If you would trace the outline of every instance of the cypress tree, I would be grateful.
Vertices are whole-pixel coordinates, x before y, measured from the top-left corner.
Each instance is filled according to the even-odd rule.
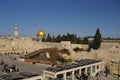
[[[101,37],[100,30],[98,28],[94,37],[94,40],[93,49],[97,49],[100,48],[101,42]]]
[[[83,42],[83,44],[88,44],[89,42],[87,37],[84,37]]]
[[[46,40],[47,42],[51,42],[52,40],[50,33],[48,33]]]
[[[56,41],[59,42],[61,41],[61,35],[60,34],[56,37]]]
[[[52,42],[56,42],[55,36],[53,34],[52,41]]]
[[[42,39],[42,42],[45,42],[46,41],[44,36]]]

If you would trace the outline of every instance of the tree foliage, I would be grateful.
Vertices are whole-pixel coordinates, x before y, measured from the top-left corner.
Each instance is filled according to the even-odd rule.
[[[52,40],[52,38],[49,32],[46,39],[47,42],[51,42]]]
[[[63,62],[61,63],[67,62],[71,62],[73,60],[71,59],[65,59],[59,55],[59,52],[63,52],[63,54],[65,54],[70,55],[70,54],[69,50],[65,49],[60,50],[60,51],[56,48],[52,49],[48,51],[50,57],[50,61],[53,61],[51,62],[56,63],[56,61]]]
[[[83,44],[88,44],[89,42],[87,37],[84,37],[83,42]]]
[[[64,48],[65,49],[63,49],[59,51],[63,54],[71,55],[70,54],[69,50]]]
[[[83,50],[85,49],[77,47],[72,50],[76,52],[83,51],[85,51]]]
[[[101,34],[99,29],[98,28],[94,37],[94,40],[93,49],[97,49],[100,48],[101,44]]]
[[[68,33],[65,35],[66,34],[62,35],[58,34],[55,38],[54,34],[52,37],[49,32],[46,38],[42,38],[44,39],[41,41],[46,42],[44,41],[49,42],[56,42],[67,41],[71,41],[71,43],[73,43],[82,44],[83,42],[82,38],[78,37],[76,36],[78,35]]]
[[[50,56],[50,60],[53,62],[54,62],[60,57],[59,52],[60,51],[56,48],[53,49],[48,51],[48,52]]]
[[[42,42],[45,42],[46,41],[44,36],[42,39]]]

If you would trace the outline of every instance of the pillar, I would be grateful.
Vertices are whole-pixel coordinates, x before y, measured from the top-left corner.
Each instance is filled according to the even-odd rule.
[[[63,76],[63,80],[66,80],[66,73],[64,73]]]
[[[55,75],[54,73],[54,80],[57,76],[56,73]]]
[[[101,67],[100,63],[98,66],[99,66],[99,72],[101,70],[100,66]]]
[[[74,80],[74,69],[72,72],[72,80]]]
[[[81,67],[79,70],[79,75],[81,75]]]
[[[87,67],[85,67],[85,74],[87,74]]]
[[[46,80],[45,71],[43,71],[43,80]]]
[[[100,65],[100,69],[103,70],[103,67],[101,63]]]
[[[102,69],[104,69],[104,63],[102,63]]]
[[[90,70],[90,74],[92,74],[92,66],[90,66],[91,72]]]
[[[97,65],[95,65],[95,73],[97,73]]]

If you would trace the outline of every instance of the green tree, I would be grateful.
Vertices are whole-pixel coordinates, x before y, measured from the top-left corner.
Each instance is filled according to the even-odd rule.
[[[93,45],[94,43],[93,42],[89,42],[87,51],[90,52],[91,50],[92,47],[93,49]]]
[[[71,34],[67,33],[66,38],[67,41],[70,41],[70,35]]]
[[[52,40],[50,33],[48,33],[46,40],[47,42],[51,42]]]
[[[93,49],[97,49],[100,48],[101,44],[101,34],[99,29],[98,28],[94,37]]]
[[[61,35],[60,34],[56,37],[56,41],[59,42],[61,41]]]
[[[71,43],[76,43],[77,39],[76,35],[72,34],[70,36]]]
[[[83,51],[85,51],[83,50],[85,49],[77,47],[72,50],[76,52]]]
[[[89,42],[87,37],[84,37],[83,42],[83,44],[88,44]]]
[[[53,34],[52,41],[52,42],[56,42],[56,39],[54,35]]]
[[[42,39],[42,42],[45,42],[46,40],[44,36]]]
[[[64,48],[65,49],[63,49],[59,51],[63,54],[71,55],[70,54],[69,50]]]
[[[76,39],[76,43],[79,44],[83,44],[83,40],[79,37]]]
[[[50,60],[53,62],[54,62],[60,57],[59,52],[60,51],[56,48],[49,50],[48,52],[50,56]]]
[[[62,35],[61,40],[63,41],[67,41],[67,39],[66,35]]]
[[[78,52],[80,48],[77,47],[73,49],[73,51]]]

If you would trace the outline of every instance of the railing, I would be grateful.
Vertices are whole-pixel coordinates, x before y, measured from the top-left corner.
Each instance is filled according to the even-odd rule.
[[[26,62],[38,63],[51,65],[53,64],[51,61],[47,61],[39,60],[27,59],[23,60]]]
[[[49,50],[53,50],[55,48],[46,48],[44,49],[40,49],[35,51],[28,54],[26,54],[25,53],[24,58],[29,58],[29,57],[37,54],[41,52],[45,52]]]

